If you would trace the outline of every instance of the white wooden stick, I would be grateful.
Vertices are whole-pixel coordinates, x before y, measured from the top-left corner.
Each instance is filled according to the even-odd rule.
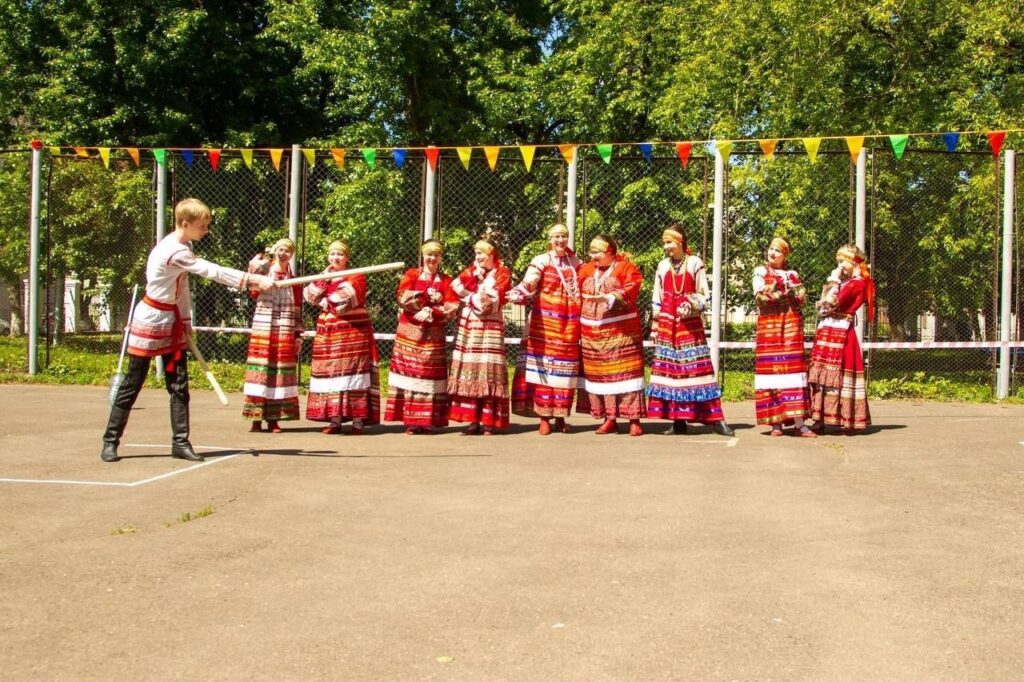
[[[227,407],[228,403],[228,399],[206,362],[196,343],[194,336],[189,335],[189,344],[193,354],[200,365],[207,379],[213,388],[220,402]]]
[[[324,272],[312,275],[274,281],[274,286],[279,288],[289,286],[305,284],[312,282],[337,279],[348,275],[363,274],[387,271],[404,268],[405,262],[394,262],[390,263],[363,267],[332,272]]]

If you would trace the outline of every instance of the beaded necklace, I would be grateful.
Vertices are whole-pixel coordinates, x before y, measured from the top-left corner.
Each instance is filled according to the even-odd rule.
[[[561,266],[555,262],[555,257],[549,250],[548,254],[549,258],[549,263],[555,270],[560,280],[563,289],[569,297],[574,299],[579,297],[579,290],[577,273],[573,267],[572,272],[571,286],[566,280],[562,272]],[[566,256],[560,257],[569,260]]]
[[[596,265],[595,270],[593,277],[595,295],[601,293],[601,286],[611,273],[614,267],[616,261],[614,258],[605,271],[602,274]]]
[[[677,284],[675,276],[671,278],[673,292],[677,297],[682,294],[685,288],[685,267],[688,259],[685,257],[677,263],[670,261],[670,269],[676,276],[683,274],[681,278],[682,284]]]

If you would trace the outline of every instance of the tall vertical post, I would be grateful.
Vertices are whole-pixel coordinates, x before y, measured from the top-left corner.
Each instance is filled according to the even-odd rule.
[[[569,233],[569,244],[571,248],[576,249],[575,234],[577,202],[577,180],[579,153],[578,147],[572,159],[568,166],[568,175],[566,205],[566,218],[565,223]]]
[[[28,326],[29,343],[28,356],[28,370],[30,375],[38,374],[39,308],[40,247],[41,174],[42,141],[32,140],[31,147],[30,245],[29,297]]]
[[[301,149],[298,144],[292,144],[292,150],[290,172],[289,213],[289,237],[293,243],[298,243],[298,227],[300,207],[300,198],[302,170],[302,158]]]
[[[427,158],[425,167],[426,173],[426,184],[424,196],[423,215],[423,239],[426,240],[434,238],[436,195],[436,171]]]
[[[720,366],[719,362],[721,333],[721,315],[724,304],[724,296],[722,274],[724,269],[723,256],[724,185],[725,160],[716,145],[715,158],[712,259],[714,266],[712,272],[712,300],[710,354],[714,369],[718,372]]]
[[[156,165],[156,204],[155,208],[156,228],[156,242],[158,243],[166,237],[167,231],[167,200],[168,174],[166,160],[163,164],[158,161]],[[156,365],[156,375],[161,378],[164,376],[163,357],[158,355]]]
[[[862,147],[858,154],[856,164],[855,197],[855,244],[866,254],[866,196],[867,154],[866,149]],[[867,310],[863,305],[859,312],[857,325],[855,330],[858,337],[858,342],[862,344],[866,326],[863,311]]]
[[[1004,157],[1003,220],[1000,307],[1000,356],[997,383],[997,399],[1005,399],[1009,396],[1011,358],[1012,349],[1008,345],[1011,339],[1012,272],[1013,235],[1015,204],[1015,150],[1005,150]]]

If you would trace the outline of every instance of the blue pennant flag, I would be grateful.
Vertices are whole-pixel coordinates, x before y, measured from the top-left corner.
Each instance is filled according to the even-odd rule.
[[[958,143],[959,137],[959,133],[950,132],[946,133],[942,133],[942,137],[945,143],[947,151],[952,152],[956,150]]]
[[[650,163],[652,162],[652,143],[641,143],[637,145],[647,162]]]
[[[183,159],[188,167],[191,168],[193,163],[193,152],[189,150],[183,150],[181,153]]]
[[[403,149],[393,149],[392,154],[395,165],[398,168],[402,168],[405,162],[407,150]]]

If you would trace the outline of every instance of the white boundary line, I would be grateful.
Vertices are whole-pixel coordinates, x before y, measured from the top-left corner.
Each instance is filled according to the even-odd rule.
[[[132,488],[150,483],[232,459],[243,453],[226,455],[180,469],[168,472],[149,478],[131,482],[91,481],[52,479],[34,479],[0,478],[0,483],[22,483],[99,486]],[[167,448],[166,445],[132,444],[126,444],[121,447],[152,448]],[[213,450],[236,450],[239,448],[232,448],[217,446],[193,446],[194,449]]]

